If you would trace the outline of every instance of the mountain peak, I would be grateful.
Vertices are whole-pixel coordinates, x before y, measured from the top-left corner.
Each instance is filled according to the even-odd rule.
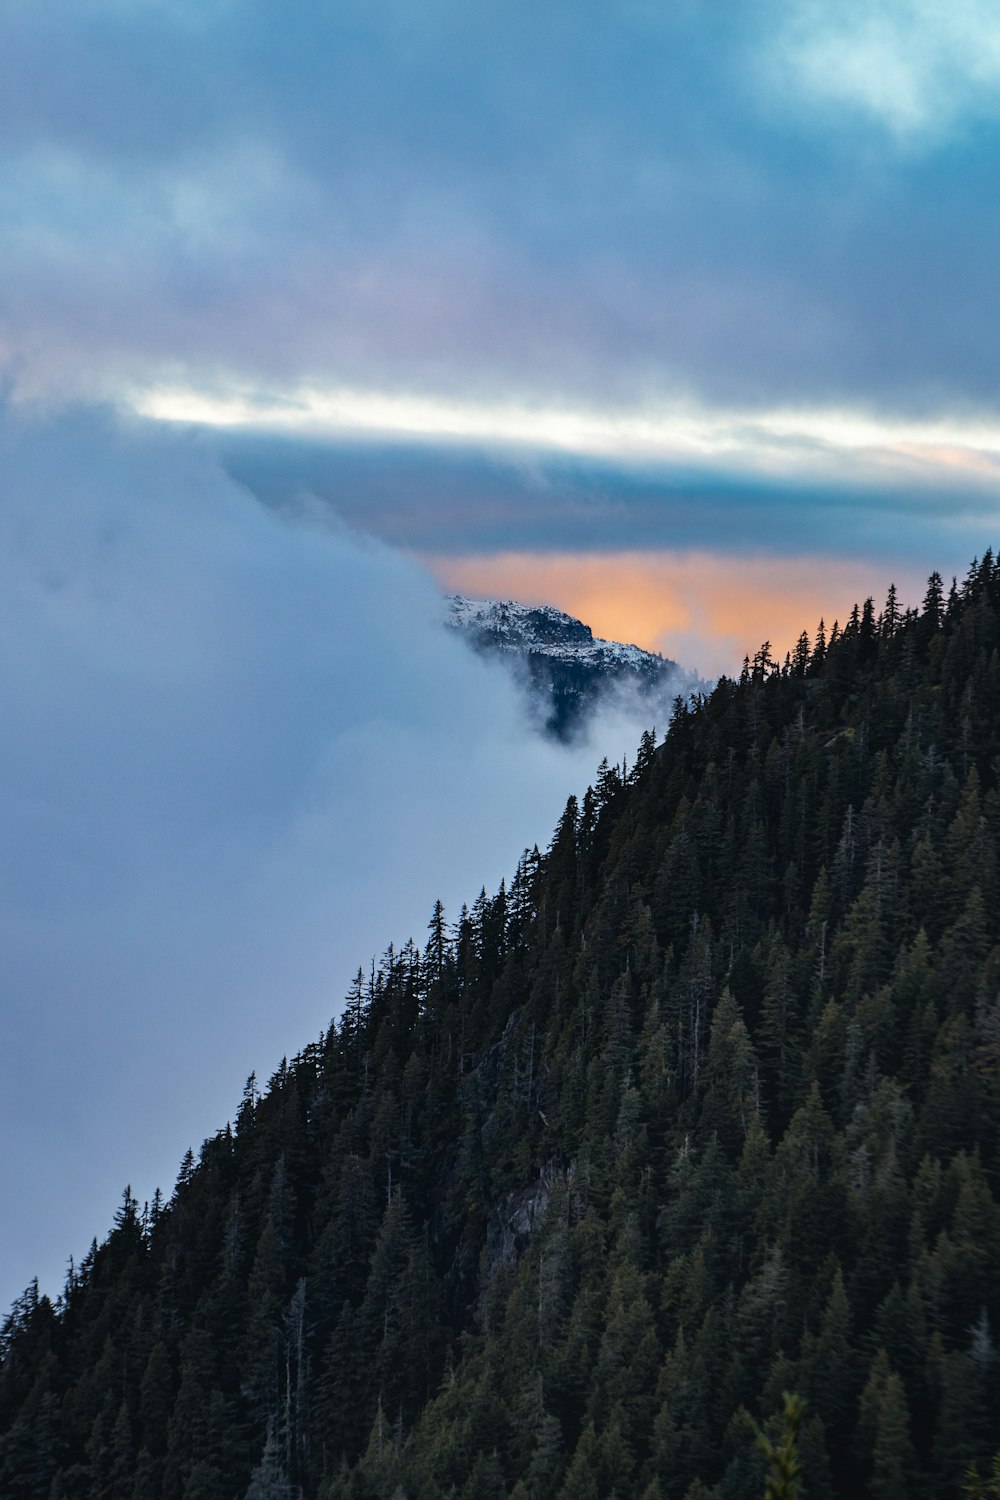
[[[654,712],[660,700],[691,689],[697,682],[673,661],[639,646],[595,637],[590,626],[553,605],[528,605],[514,600],[476,599],[454,593],[447,597],[446,626],[462,633],[472,647],[483,654],[498,656],[512,667],[526,686],[546,729],[560,739],[571,738],[601,702],[613,692],[636,691]]]

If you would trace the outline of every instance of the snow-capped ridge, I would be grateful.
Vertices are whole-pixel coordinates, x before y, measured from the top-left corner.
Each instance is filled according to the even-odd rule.
[[[448,611],[445,624],[480,638],[477,643],[495,650],[536,653],[562,660],[588,662],[595,666],[622,667],[640,671],[674,665],[659,654],[646,651],[638,646],[596,637],[588,625],[552,605],[529,606],[513,600],[475,599],[456,594],[447,597]]]

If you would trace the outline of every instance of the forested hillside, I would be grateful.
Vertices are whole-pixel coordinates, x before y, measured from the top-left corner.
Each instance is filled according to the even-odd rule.
[[[1000,1444],[1000,1182],[1000,913],[1000,568],[989,554],[947,598],[934,574],[921,612],[857,608],[844,628],[804,638],[782,666],[763,647],[741,676],[676,712],[663,746],[646,735],[631,769],[604,768],[580,805],[571,800],[545,854],[526,856],[509,887],[479,899],[451,926],[436,908],[425,948],[407,945],[358,978],[339,1021],[258,1089],[251,1079],[234,1122],[185,1161],[170,1200],[141,1209],[127,1193],[107,1239],[72,1272],[57,1306],[30,1288],[5,1325],[0,1352],[0,1495],[5,1500],[399,1500],[608,1500],[760,1500],[765,1472],[751,1422],[773,1429],[786,1390],[805,1402],[798,1443],[808,1497],[961,1496]]]

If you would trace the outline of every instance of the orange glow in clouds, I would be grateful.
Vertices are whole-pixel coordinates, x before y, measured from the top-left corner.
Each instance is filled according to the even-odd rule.
[[[878,566],[855,560],[831,560],[812,556],[771,558],[688,552],[655,551],[600,555],[505,553],[487,556],[425,558],[442,587],[451,592],[555,605],[588,623],[597,636],[636,644],[669,656],[709,677],[738,671],[744,657],[769,638],[777,656],[792,647],[804,627],[812,636],[821,615],[829,628],[836,617],[843,623],[853,604],[871,594],[880,610],[891,578]],[[920,598],[920,580],[897,572],[896,581],[903,604]]]

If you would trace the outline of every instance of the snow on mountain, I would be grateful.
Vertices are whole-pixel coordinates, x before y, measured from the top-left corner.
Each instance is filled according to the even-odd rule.
[[[589,625],[550,605],[528,606],[512,600],[473,599],[457,594],[446,597],[445,625],[462,633],[476,650],[506,659],[524,680],[548,731],[565,740],[581,728],[598,703],[614,694],[633,693],[646,701],[650,710],[661,709],[675,693],[690,691],[698,680],[669,659],[635,645],[595,638]]]
[[[590,627],[551,605],[527,606],[512,600],[473,599],[457,594],[448,597],[449,612],[446,624],[484,639],[479,643],[500,650],[536,653],[554,658],[591,662],[595,664],[659,671],[660,667],[676,665],[657,654],[648,652],[635,645],[595,638]]]

